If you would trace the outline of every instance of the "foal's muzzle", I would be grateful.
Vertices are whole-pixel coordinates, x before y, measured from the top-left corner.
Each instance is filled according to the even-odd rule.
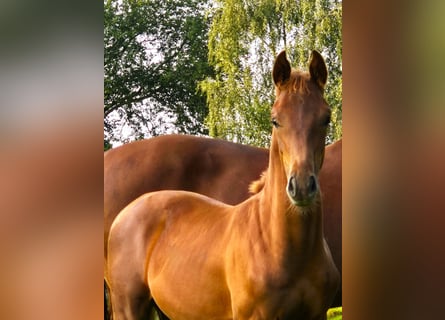
[[[318,185],[316,177],[314,175],[310,175],[305,179],[300,177],[299,179],[296,175],[291,175],[288,181],[287,188],[287,193],[292,203],[298,206],[307,206],[311,204],[318,190]]]

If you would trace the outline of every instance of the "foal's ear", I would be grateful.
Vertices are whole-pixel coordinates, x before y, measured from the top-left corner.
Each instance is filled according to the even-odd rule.
[[[324,89],[325,85],[326,85],[328,73],[326,65],[323,58],[320,53],[316,52],[318,51],[313,50],[311,55],[311,59],[309,67],[309,70],[311,78],[312,79],[316,82],[321,89]]]
[[[291,67],[289,62],[286,57],[286,52],[283,50],[277,57],[275,61],[272,73],[273,77],[274,83],[276,86],[285,82],[290,78],[291,71]]]

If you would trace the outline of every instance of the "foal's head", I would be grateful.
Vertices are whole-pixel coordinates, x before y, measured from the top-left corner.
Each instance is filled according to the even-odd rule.
[[[275,85],[276,99],[273,105],[271,113],[273,128],[272,138],[276,141],[280,157],[287,180],[286,192],[292,204],[303,207],[311,205],[319,192],[318,173],[323,162],[325,141],[327,129],[330,119],[330,109],[323,97],[323,93],[327,78],[327,68],[321,55],[313,50],[309,67],[309,73],[300,72],[291,68],[290,64],[286,57],[285,50],[276,59],[272,73]]]

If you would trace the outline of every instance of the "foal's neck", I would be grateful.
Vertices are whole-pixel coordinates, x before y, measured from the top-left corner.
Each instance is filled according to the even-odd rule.
[[[292,204],[286,192],[287,184],[287,179],[286,172],[276,141],[272,138],[270,151],[269,166],[266,175],[264,188],[260,196],[261,209],[260,210],[261,220],[268,225],[270,232],[270,239],[276,247],[277,252],[282,251],[280,254],[285,254],[289,250],[293,252],[297,250],[301,252],[306,251],[311,252],[314,246],[322,245],[323,241],[321,196],[318,194],[312,205],[303,208]]]

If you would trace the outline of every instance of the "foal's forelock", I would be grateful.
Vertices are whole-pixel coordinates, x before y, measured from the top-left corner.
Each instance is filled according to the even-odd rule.
[[[276,93],[276,97],[283,91],[305,95],[309,93],[308,82],[310,80],[310,76],[307,72],[303,72],[295,69],[292,69],[290,77],[286,82],[275,87]]]

